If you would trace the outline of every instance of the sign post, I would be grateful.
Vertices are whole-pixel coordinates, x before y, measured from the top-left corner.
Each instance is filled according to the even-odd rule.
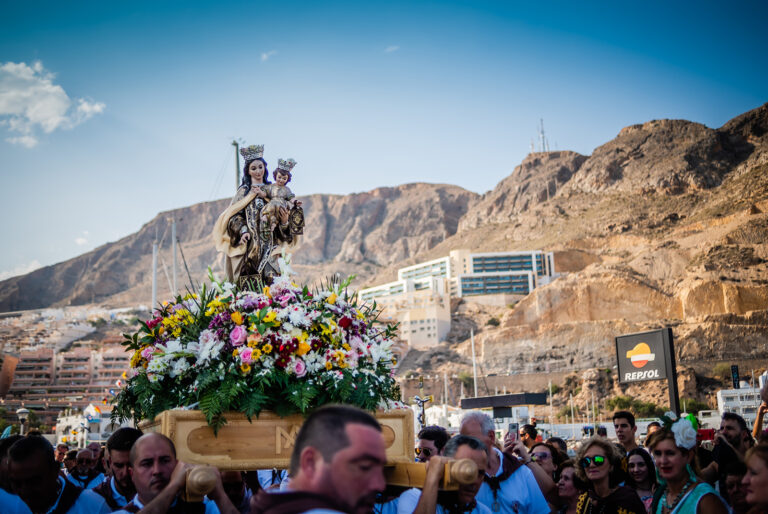
[[[680,415],[679,400],[677,386],[675,357],[672,332],[671,328],[667,328],[646,332],[615,337],[619,377],[619,383],[631,383],[667,379],[669,392],[670,408],[675,414]]]
[[[734,389],[739,389],[740,387],[740,378],[738,365],[731,365],[731,375]]]

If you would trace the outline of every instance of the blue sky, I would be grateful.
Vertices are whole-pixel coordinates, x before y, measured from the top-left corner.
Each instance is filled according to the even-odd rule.
[[[0,8],[0,231],[5,249],[0,255],[0,277],[61,261],[133,232],[161,211],[232,195],[234,183],[233,137],[264,145],[271,170],[279,157],[298,160],[291,188],[298,194],[356,192],[417,181],[452,183],[480,193],[491,189],[526,156],[541,117],[553,148],[589,153],[628,125],[660,118],[684,118],[714,127],[768,100],[768,69],[765,65],[767,7],[765,3],[683,2],[674,3],[482,2],[134,2],[4,2]]]

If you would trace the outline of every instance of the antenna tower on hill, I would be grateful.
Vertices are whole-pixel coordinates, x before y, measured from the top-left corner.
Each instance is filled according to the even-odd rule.
[[[549,152],[549,144],[545,134],[543,122],[543,117],[540,121],[539,133],[540,149],[541,152]]]

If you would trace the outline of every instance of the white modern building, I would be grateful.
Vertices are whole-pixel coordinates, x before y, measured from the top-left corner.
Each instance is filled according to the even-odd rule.
[[[478,302],[508,305],[528,294],[537,287],[548,283],[557,276],[554,270],[554,257],[552,252],[533,251],[515,252],[495,252],[473,253],[468,250],[452,250],[447,256],[398,269],[396,281],[360,290],[359,295],[362,301],[375,302],[382,307],[386,316],[401,323],[401,338],[415,348],[432,346],[443,340],[450,330],[450,299],[469,297]]]

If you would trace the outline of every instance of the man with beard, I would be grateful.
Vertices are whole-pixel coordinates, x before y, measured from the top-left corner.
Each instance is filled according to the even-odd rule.
[[[715,437],[715,445],[712,453],[713,461],[707,466],[701,470],[701,476],[709,483],[719,482],[719,492],[728,502],[725,471],[728,464],[735,461],[743,462],[745,454],[749,447],[751,436],[744,419],[738,414],[727,412],[722,415],[720,428]]]
[[[133,445],[143,433],[139,429],[124,427],[115,431],[107,441],[106,450],[106,463],[110,476],[93,490],[105,499],[110,508],[117,510],[124,506],[137,494],[130,475],[130,451]]]
[[[432,456],[427,466],[427,473],[423,490],[413,489],[407,490],[399,497],[398,508],[398,514],[421,514],[463,512],[471,514],[487,514],[491,512],[485,505],[477,503],[475,497],[483,483],[487,461],[487,447],[479,440],[471,436],[458,435],[449,440],[443,450],[443,456]],[[446,461],[451,458],[456,459],[471,459],[477,464],[478,470],[477,478],[473,483],[459,486],[457,491],[448,491],[438,492],[439,485],[443,477]]]
[[[67,478],[72,484],[83,489],[92,489],[101,484],[104,480],[104,474],[94,468],[95,460],[92,450],[87,448],[81,450],[77,453],[76,466],[71,471]]]
[[[336,512],[360,514],[372,511],[378,493],[385,489],[383,470],[386,459],[384,441],[379,423],[369,414],[359,409],[348,406],[337,405],[320,408],[310,415],[300,429],[295,442],[290,465],[291,482],[287,491],[270,493],[261,490],[251,501],[252,514],[268,514],[315,511],[327,513]]]
[[[218,474],[215,488],[202,503],[186,502],[177,497],[182,491],[186,483],[186,474],[193,466],[176,459],[176,452],[172,441],[162,434],[148,433],[137,439],[130,451],[130,471],[137,495],[119,513],[135,513],[140,511],[146,514],[159,514],[164,513],[177,514],[219,514],[239,514],[227,497]]]
[[[39,437],[27,437],[16,442],[9,450],[9,475],[11,480],[12,492],[20,497],[33,513],[79,514],[103,514],[111,511],[102,498],[91,490],[83,490],[59,475],[59,466],[55,460],[53,447],[45,438]]]

